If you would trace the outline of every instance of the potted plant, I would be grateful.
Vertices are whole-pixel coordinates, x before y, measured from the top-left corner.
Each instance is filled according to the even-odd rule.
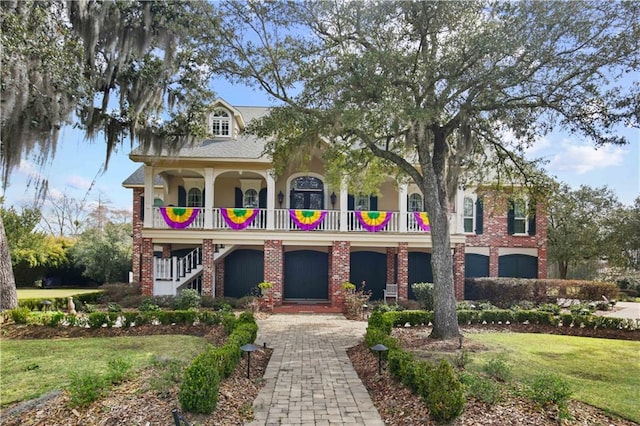
[[[258,288],[260,289],[261,295],[265,296],[269,295],[272,288],[273,288],[273,284],[272,283],[267,281],[263,281],[263,282],[258,283]]]

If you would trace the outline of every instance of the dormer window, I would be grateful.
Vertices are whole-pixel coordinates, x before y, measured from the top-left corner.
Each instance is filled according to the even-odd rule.
[[[231,116],[226,110],[218,109],[214,111],[212,119],[212,134],[216,136],[231,136]]]

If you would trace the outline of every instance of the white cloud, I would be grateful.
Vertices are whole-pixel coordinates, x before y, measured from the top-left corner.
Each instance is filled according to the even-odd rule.
[[[588,145],[582,145],[572,144],[565,140],[560,147],[560,151],[553,156],[549,164],[549,170],[556,171],[572,172],[581,175],[594,170],[621,165],[628,151],[619,146],[608,145],[598,148]]]
[[[22,159],[16,171],[18,173],[31,179],[38,181],[42,181],[46,179],[45,176],[40,173],[40,168],[33,163],[29,161]]]
[[[67,177],[65,181],[66,185],[72,188],[82,190],[87,190],[92,187],[92,182],[84,177],[75,175],[70,175],[72,176]]]

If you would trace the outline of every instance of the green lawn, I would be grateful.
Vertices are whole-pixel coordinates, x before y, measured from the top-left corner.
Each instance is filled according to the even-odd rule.
[[[63,298],[79,294],[93,293],[100,291],[99,289],[73,288],[57,288],[53,289],[31,288],[17,288],[17,295],[18,299],[25,299],[38,298],[42,299]]]
[[[472,353],[472,363],[469,368],[478,370],[490,359],[502,354],[507,363],[512,369],[516,380],[523,381],[541,372],[553,372],[564,378],[571,386],[573,398],[616,414],[636,422],[640,422],[640,348],[640,342],[555,335],[510,333],[477,333],[464,336],[469,340],[482,343],[488,347],[489,351]]]
[[[163,358],[190,361],[206,346],[206,339],[199,337],[176,335],[160,335],[158,336],[98,338],[42,340],[1,340],[0,345],[1,358],[0,369],[0,405],[4,406],[15,402],[34,398],[52,390],[64,388],[69,382],[70,373],[76,371],[85,371],[95,373],[105,373],[108,360],[115,358],[122,358],[131,362],[133,371],[150,365],[159,355]]]

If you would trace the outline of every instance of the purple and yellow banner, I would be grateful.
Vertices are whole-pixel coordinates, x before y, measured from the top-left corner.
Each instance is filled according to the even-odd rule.
[[[165,221],[171,228],[178,229],[183,229],[189,226],[195,219],[198,215],[200,208],[172,207],[160,207],[160,211]]]
[[[376,232],[384,228],[387,224],[391,218],[392,212],[364,211],[355,211],[356,216],[363,228],[370,232]]]
[[[327,212],[326,211],[312,210],[308,210],[292,209],[288,211],[293,222],[302,230],[306,231],[315,229],[319,224],[321,224],[325,217]]]
[[[257,215],[259,210],[252,208],[241,209],[231,208],[221,208],[220,211],[222,216],[229,227],[235,230],[240,230],[244,229],[250,225],[253,221]]]
[[[421,229],[426,232],[430,232],[430,224],[428,216],[426,212],[422,212],[414,211],[413,213],[416,221]]]

